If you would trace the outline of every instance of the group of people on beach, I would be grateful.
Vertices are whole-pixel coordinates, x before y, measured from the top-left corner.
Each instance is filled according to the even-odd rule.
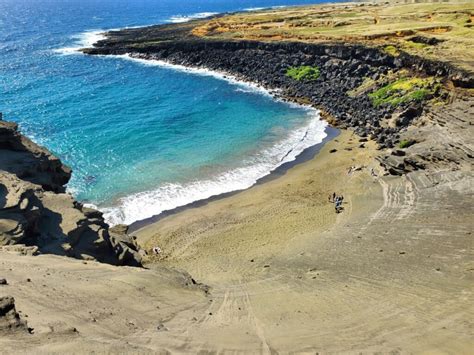
[[[329,202],[333,202],[335,205],[335,209],[336,213],[340,213],[343,209],[342,204],[344,199],[343,195],[338,196],[335,191],[332,195],[329,195]]]

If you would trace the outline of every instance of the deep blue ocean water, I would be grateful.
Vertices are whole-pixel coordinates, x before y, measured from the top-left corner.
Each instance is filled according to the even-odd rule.
[[[101,0],[0,0],[0,109],[5,119],[20,122],[22,131],[38,143],[47,147],[73,169],[73,177],[67,189],[80,200],[92,204],[103,210],[110,223],[128,223],[155,215],[163,211],[214,195],[248,187],[282,163],[292,159],[305,148],[323,141],[325,125],[318,118],[317,112],[273,100],[270,95],[255,87],[224,80],[222,76],[202,71],[187,71],[180,68],[110,57],[95,57],[78,54],[74,49],[90,44],[101,30],[182,21],[208,13],[236,11],[250,8],[313,3],[317,0]]]

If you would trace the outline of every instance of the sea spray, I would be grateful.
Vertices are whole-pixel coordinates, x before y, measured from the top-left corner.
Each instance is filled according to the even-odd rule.
[[[74,43],[70,46],[54,49],[53,52],[64,55],[71,55],[82,54],[81,49],[83,48],[92,47],[96,43],[106,38],[104,30],[89,30],[74,36],[72,36]]]
[[[219,14],[216,12],[199,12],[201,13],[197,13],[189,15],[178,15],[170,17],[167,22],[172,23],[183,23],[188,22],[192,20],[198,19],[202,19]]]

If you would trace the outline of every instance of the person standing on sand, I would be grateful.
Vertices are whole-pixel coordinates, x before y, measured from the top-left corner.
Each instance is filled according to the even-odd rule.
[[[333,202],[335,202],[336,196],[336,192],[333,192],[332,199]]]

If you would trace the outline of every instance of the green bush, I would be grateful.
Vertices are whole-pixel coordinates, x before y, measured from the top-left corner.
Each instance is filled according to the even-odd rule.
[[[411,145],[415,144],[415,141],[413,140],[401,140],[399,144],[399,146],[401,149],[410,147]]]
[[[411,78],[401,78],[376,90],[368,95],[374,106],[378,107],[378,106],[386,104],[392,106],[397,106],[404,103],[413,102],[420,102],[433,95],[439,91],[439,85],[434,83],[434,77],[423,78],[413,77]]]
[[[299,81],[307,80],[308,81],[313,81],[318,79],[320,75],[320,71],[318,67],[316,66],[301,66],[297,67],[291,67],[287,69],[286,74],[287,76]]]
[[[385,47],[384,47],[383,51],[388,54],[395,57],[399,56],[400,54],[399,50],[394,46],[393,45],[389,45]]]

